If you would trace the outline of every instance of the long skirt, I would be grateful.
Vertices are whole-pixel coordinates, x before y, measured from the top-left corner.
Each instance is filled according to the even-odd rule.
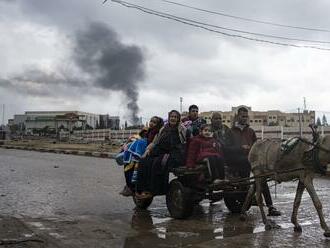
[[[146,157],[140,161],[140,165],[138,170],[137,191],[139,192],[146,191],[150,192],[154,195],[162,195],[166,194],[168,190],[169,180],[169,169],[184,165],[183,164],[183,159],[167,154],[163,154],[156,157]]]

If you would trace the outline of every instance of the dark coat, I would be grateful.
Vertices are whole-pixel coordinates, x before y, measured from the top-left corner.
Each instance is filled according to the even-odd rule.
[[[249,125],[242,126],[236,125],[232,126],[232,131],[234,139],[234,144],[231,148],[226,150],[226,161],[228,165],[232,171],[238,173],[242,177],[248,177],[250,173],[251,169],[250,164],[248,160],[248,156],[250,149],[243,149],[242,146],[247,144],[251,149],[251,147],[257,139],[256,135],[253,129],[249,127]]]
[[[240,147],[244,145],[248,145],[251,148],[253,144],[257,141],[257,138],[254,130],[247,125],[246,125],[242,128],[239,127],[235,125],[232,128],[234,139],[235,144]],[[247,156],[250,150],[250,149],[246,150],[243,150],[244,154]]]
[[[234,145],[234,139],[233,134],[230,128],[225,125],[223,125],[219,128],[214,128],[213,126],[211,130],[213,133],[213,137],[224,147],[230,147]]]
[[[138,169],[137,191],[148,191],[155,195],[161,195],[166,194],[168,189],[169,171],[172,168],[178,167],[183,165],[185,161],[186,143],[190,136],[189,131],[180,125],[176,128],[171,128],[166,126],[159,131],[150,145],[151,149],[150,155],[145,158],[141,159]]]
[[[197,136],[192,138],[190,142],[187,154],[186,165],[187,167],[191,168],[195,167],[196,163],[197,163],[208,157],[223,157],[223,154],[220,143],[214,138],[212,137],[206,137],[199,135]]]

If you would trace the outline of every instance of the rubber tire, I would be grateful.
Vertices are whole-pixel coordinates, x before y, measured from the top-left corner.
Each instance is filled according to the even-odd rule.
[[[208,199],[212,202],[210,203],[214,203],[220,201],[224,198],[223,194],[219,195],[221,194],[215,194],[214,196],[213,194],[211,198],[210,195]]]
[[[170,183],[168,193],[167,191],[166,198],[166,204],[169,212],[171,216],[172,217],[176,219],[185,219],[191,216],[192,215],[195,204],[192,199],[192,190],[188,188],[183,186],[181,182],[177,179],[173,179]]]
[[[227,208],[233,213],[241,213],[242,207],[244,203],[246,197],[248,193],[248,192],[228,192],[224,194],[224,201]],[[247,209],[247,210],[250,209],[251,205],[251,202],[250,204]]]
[[[138,199],[134,196],[136,195],[133,195],[133,200],[137,208],[145,210],[146,209],[150,206],[153,200],[153,197],[144,199]]]

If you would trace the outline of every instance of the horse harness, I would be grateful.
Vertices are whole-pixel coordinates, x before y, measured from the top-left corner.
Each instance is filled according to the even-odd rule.
[[[330,150],[327,149],[319,145],[320,140],[318,136],[317,139],[314,139],[313,137],[313,142],[308,141],[304,139],[300,138],[298,139],[302,142],[312,146],[312,148],[305,152],[304,153],[302,160],[302,163],[307,166],[312,166],[316,172],[321,174],[324,175],[326,174],[326,166],[323,166],[320,161],[319,156],[319,152],[320,150],[325,152],[330,153]]]
[[[321,174],[324,175],[326,174],[326,166],[322,166],[320,162],[319,155],[319,151],[321,150],[325,152],[330,153],[330,150],[327,149],[321,146],[320,147],[319,141],[320,142],[319,136],[313,136],[313,142],[311,142],[300,137],[296,137],[297,141],[300,141],[304,143],[312,146],[312,148],[307,151],[303,154],[302,162],[304,165],[312,167],[316,172]],[[276,179],[278,174],[284,174],[306,169],[303,166],[299,168],[284,170],[282,170],[273,172],[265,173],[261,175],[254,177],[249,178],[252,179],[260,177],[275,176]],[[293,146],[288,151],[284,151],[284,152],[279,158],[277,162],[278,162],[291,152],[293,150]],[[296,142],[297,143],[293,145],[295,146],[298,143]]]

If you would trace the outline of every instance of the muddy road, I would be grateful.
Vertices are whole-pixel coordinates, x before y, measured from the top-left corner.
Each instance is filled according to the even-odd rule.
[[[170,217],[166,207],[164,197],[156,197],[148,211],[136,211],[131,199],[120,196],[118,192],[122,189],[124,182],[122,167],[118,167],[113,160],[106,159],[26,151],[0,149],[0,246],[9,247],[162,247],[330,247],[330,239],[325,238],[319,224],[318,218],[308,194],[304,193],[301,207],[299,213],[299,219],[304,231],[300,234],[294,233],[290,218],[295,191],[296,182],[277,184],[275,199],[275,188],[271,187],[275,204],[283,214],[279,217],[271,217],[282,228],[265,232],[257,207],[252,207],[249,212],[247,222],[241,222],[238,216],[229,213],[222,201],[211,206],[208,201],[204,201],[195,209],[193,217],[186,220],[175,220]],[[323,204],[325,216],[330,225],[330,178],[317,178],[314,183]]]

